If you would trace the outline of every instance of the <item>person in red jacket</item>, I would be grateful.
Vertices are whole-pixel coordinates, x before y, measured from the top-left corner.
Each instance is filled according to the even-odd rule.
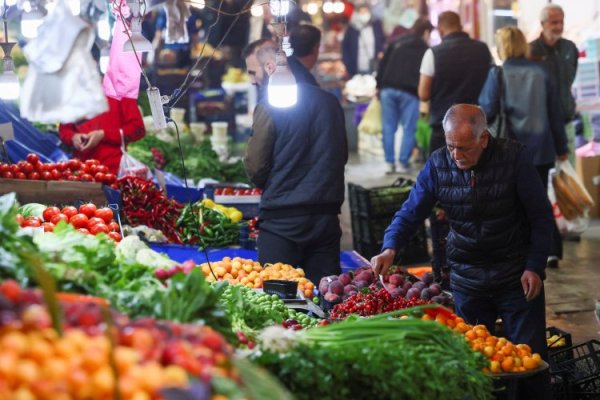
[[[102,164],[108,167],[109,171],[114,174],[118,174],[122,153],[121,148],[122,144],[121,135],[122,130],[126,144],[142,139],[145,135],[145,129],[136,99],[124,97],[120,100],[107,96],[109,110],[91,119],[60,125],[59,130],[60,139],[66,144],[72,146],[75,150],[73,155],[81,160],[96,159]]]

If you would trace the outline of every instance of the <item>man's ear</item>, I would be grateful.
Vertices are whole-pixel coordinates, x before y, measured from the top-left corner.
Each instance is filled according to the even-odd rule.
[[[276,64],[275,61],[267,61],[265,64],[264,68],[267,74],[270,76],[274,73],[276,68]]]

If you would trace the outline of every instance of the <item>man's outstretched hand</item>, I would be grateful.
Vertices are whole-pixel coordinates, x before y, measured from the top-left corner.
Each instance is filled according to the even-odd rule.
[[[396,251],[388,248],[378,255],[374,256],[371,260],[371,265],[376,275],[385,275],[387,271],[392,264],[396,255]]]

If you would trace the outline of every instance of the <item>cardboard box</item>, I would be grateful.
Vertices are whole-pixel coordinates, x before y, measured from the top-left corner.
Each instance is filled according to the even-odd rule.
[[[592,157],[576,157],[576,171],[582,180],[585,187],[591,196],[595,203],[595,204],[590,210],[590,217],[595,218],[600,218],[600,156],[594,156]]]
[[[22,204],[32,203],[53,204],[63,205],[68,204],[73,204],[79,200],[86,202],[92,202],[100,206],[106,203],[106,198],[102,189],[102,183],[70,181],[53,181],[31,180],[5,179],[0,179],[0,195],[12,192],[17,193],[17,199]]]

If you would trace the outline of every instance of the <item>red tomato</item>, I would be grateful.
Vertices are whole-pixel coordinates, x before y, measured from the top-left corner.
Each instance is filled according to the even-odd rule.
[[[91,234],[95,235],[102,232],[102,233],[109,234],[109,229],[107,225],[103,223],[97,223],[89,228]]]
[[[79,159],[72,159],[68,161],[68,166],[72,171],[76,171],[80,169],[81,169],[82,163]]]
[[[67,178],[68,181],[79,181],[81,180],[79,176],[73,175],[69,175]]]
[[[41,173],[41,175],[42,179],[47,181],[52,180],[52,175],[49,171],[45,170]]]
[[[81,175],[80,178],[81,181],[90,182],[94,181],[94,180],[93,176],[88,173],[85,173]]]
[[[1,177],[7,179],[13,179],[14,177],[14,176],[13,172],[9,171],[4,171],[6,172],[2,172]]]
[[[65,171],[68,167],[68,164],[65,162],[60,162],[56,164],[56,169],[61,172]]]
[[[90,234],[89,230],[85,228],[79,228],[78,231],[85,234]]]
[[[105,178],[105,174],[100,172],[96,172],[94,176],[94,180],[97,182],[104,182]]]
[[[90,166],[95,166],[100,164],[100,162],[98,160],[94,159],[89,159],[85,161],[85,165]]]
[[[26,218],[22,225],[24,227],[40,227],[41,225],[41,219],[38,217],[30,217]]]
[[[120,227],[118,223],[113,221],[108,224],[108,226],[111,232],[120,232]]]
[[[62,173],[56,169],[52,169],[50,172],[54,180],[61,180],[62,178]]]
[[[34,166],[29,162],[24,162],[21,167],[21,171],[25,173],[26,174],[32,173],[34,170]]]
[[[222,195],[233,195],[233,188],[229,187],[225,188],[223,188],[222,193]]]
[[[51,218],[50,222],[56,225],[62,220],[69,222],[69,217],[66,215],[62,213],[60,213],[55,215]]]
[[[116,180],[117,179],[115,174],[110,173],[106,173],[104,179],[104,183],[106,183],[108,185],[113,184]]]
[[[44,229],[44,232],[52,232],[54,230],[55,226],[53,223],[49,222],[44,222],[42,225]]]
[[[39,162],[39,158],[37,154],[33,153],[29,153],[26,158],[28,162],[35,165],[36,164]]]
[[[15,174],[15,178],[18,179],[27,179],[27,175],[23,172],[18,172]]]
[[[79,207],[79,212],[85,214],[89,218],[94,217],[97,207],[92,203],[86,203],[88,204],[84,204]]]
[[[262,190],[259,188],[253,188],[251,194],[254,195],[260,195],[262,194]]]
[[[223,189],[221,188],[215,188],[214,190],[214,194],[215,196],[219,196],[223,194]]]
[[[69,222],[72,225],[76,228],[86,228],[88,225],[89,218],[84,214],[80,213],[70,217]]]
[[[25,219],[24,218],[22,214],[17,214],[16,219],[19,225],[22,226],[23,223]]]
[[[107,174],[108,172],[108,168],[106,166],[102,165],[97,165],[96,168],[96,172],[99,173]]]
[[[90,229],[91,229],[91,227],[97,224],[105,224],[104,220],[100,218],[97,217],[93,217],[88,219],[87,228]]]
[[[71,170],[67,168],[66,169],[62,171],[62,176],[65,178],[69,178],[67,177],[72,175],[72,174]]]
[[[46,208],[43,212],[43,217],[44,221],[49,222],[51,221],[52,217],[56,215],[61,213],[61,210],[57,207],[53,206]]]
[[[32,172],[32,173],[28,175],[28,179],[33,180],[40,180],[41,177],[39,173],[37,172]]]
[[[78,211],[76,207],[72,206],[65,206],[61,211],[62,214],[66,215],[69,219],[75,215],[78,214]]]
[[[94,215],[96,217],[103,219],[106,224],[110,224],[110,223],[113,219],[113,210],[107,207],[102,207],[104,208],[97,209]]]
[[[20,171],[19,167],[15,164],[11,164],[10,167],[10,171],[14,174]]]
[[[119,233],[115,232],[109,232],[108,235],[111,238],[116,242],[120,242],[122,240],[122,236]]]

